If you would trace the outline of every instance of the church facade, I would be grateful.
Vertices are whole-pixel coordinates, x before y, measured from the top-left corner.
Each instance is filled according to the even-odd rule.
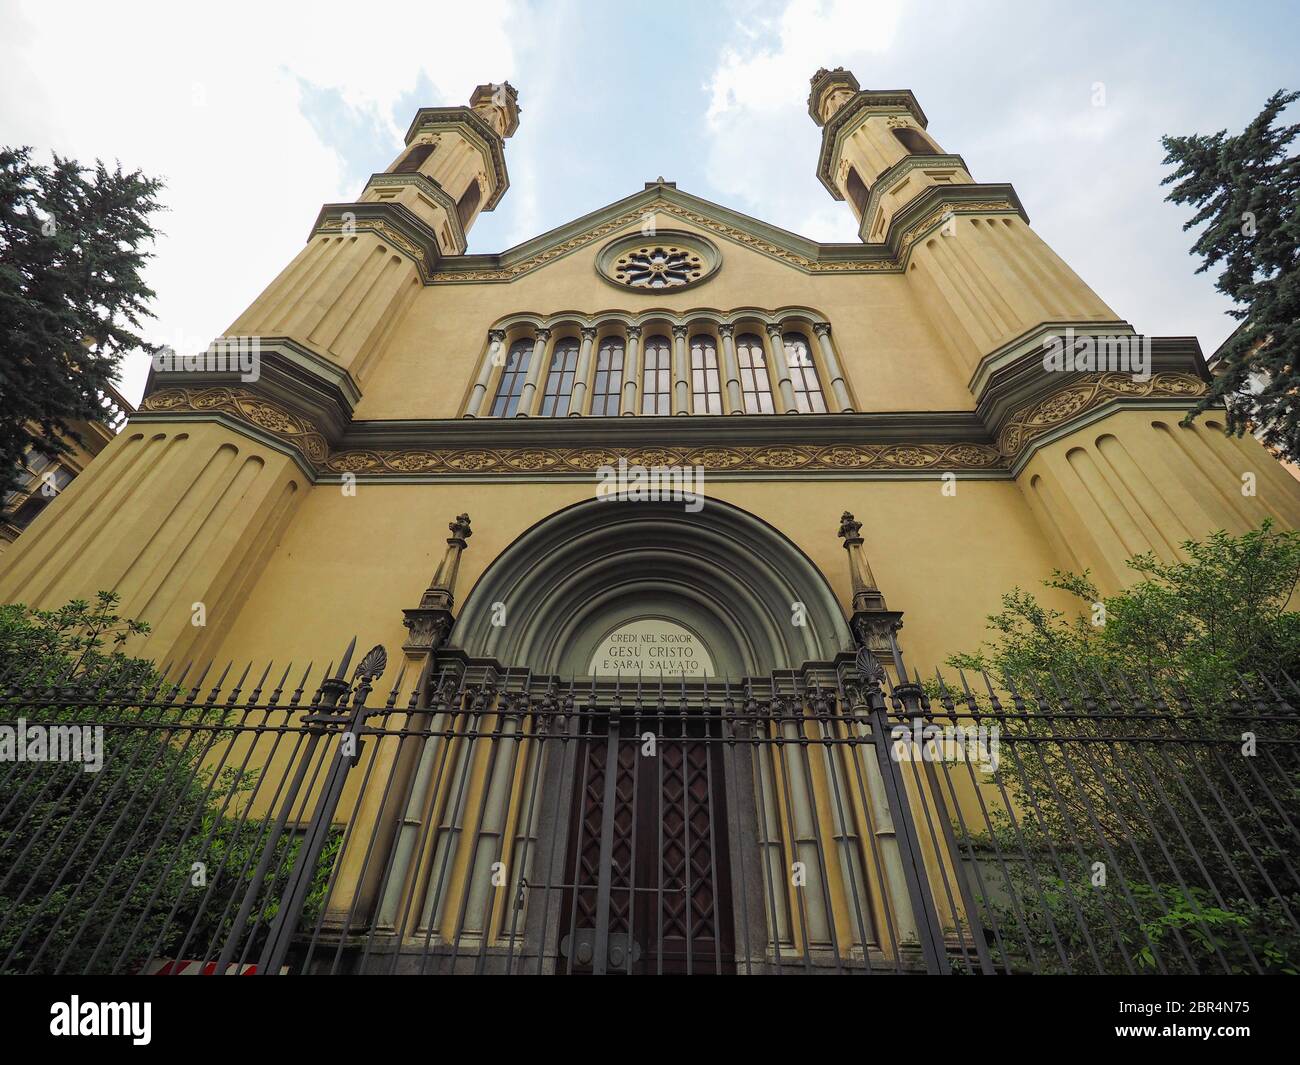
[[[1187,427],[1180,419],[1206,388],[1206,369],[1195,337],[1139,337],[1124,316],[1141,308],[1111,308],[1036,234],[1012,185],[977,181],[951,145],[939,145],[911,91],[866,90],[840,68],[815,74],[807,107],[823,138],[813,165],[825,190],[860,222],[858,243],[820,244],[659,181],[503,253],[466,253],[466,233],[508,193],[507,145],[521,118],[513,86],[480,85],[467,106],[421,109],[398,157],[352,203],[324,205],[301,252],[227,330],[255,355],[254,370],[212,359],[155,367],[139,410],[90,468],[41,513],[0,561],[0,599],[47,608],[109,588],[152,630],[127,648],[159,663],[327,660],[350,642],[388,649],[377,692],[403,667],[427,690],[449,668],[492,678],[502,692],[521,676],[558,690],[627,691],[666,679],[690,694],[751,682],[773,693],[870,648],[897,675],[900,648],[921,673],[982,641],[985,618],[1013,586],[1034,588],[1055,569],[1090,570],[1104,593],[1132,579],[1124,560],[1142,551],[1172,560],[1189,537],[1300,521],[1300,487],[1254,439],[1229,439],[1213,412]],[[738,775],[704,752],[696,803],[712,811],[696,835],[712,848],[707,906],[728,894],[731,931],[685,953],[738,966],[740,912],[760,942],[811,958],[816,942],[865,956],[909,922],[889,856],[831,873],[823,848],[842,844],[846,814],[811,767]],[[406,825],[460,826],[428,853],[449,853],[460,887],[432,892],[408,917],[425,944],[450,932],[489,944],[504,931],[487,869],[503,838],[574,855],[574,831],[617,801],[664,825],[668,801],[608,790],[583,808],[584,795],[614,778],[534,764],[516,751],[429,785],[420,760],[391,766],[407,808],[354,779],[348,787],[399,853],[377,887],[357,864],[346,913],[372,906],[400,942],[400,869],[418,867],[423,845],[400,849]],[[753,841],[820,853],[822,886],[805,911],[738,885]],[[654,953],[645,942],[560,914],[538,955],[615,968]],[[459,781],[482,801],[458,820],[425,794]],[[557,787],[574,813],[532,822]],[[502,899],[546,878],[511,868]],[[596,865],[619,848],[593,826]],[[618,894],[596,871],[588,889]],[[887,802],[869,780],[862,803]],[[864,812],[864,832],[892,833]],[[746,790],[773,804],[757,814]]]

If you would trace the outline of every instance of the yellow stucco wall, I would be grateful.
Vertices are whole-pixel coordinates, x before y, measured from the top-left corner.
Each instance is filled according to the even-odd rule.
[[[338,485],[316,485],[295,502],[291,517],[216,551],[217,537],[186,536],[177,505],[143,508],[112,524],[105,509],[120,505],[121,489],[95,501],[61,500],[88,517],[77,539],[57,545],[45,540],[47,551],[0,576],[2,596],[51,603],[116,585],[127,607],[157,631],[135,650],[169,659],[188,649],[221,659],[299,661],[339,654],[353,635],[366,645],[382,642],[394,654],[404,640],[402,609],[416,606],[445,549],[447,520],[463,510],[473,517],[473,535],[461,561],[457,600],[462,603],[485,568],[526,529],[559,509],[594,497],[594,484],[369,484],[363,481],[350,496]],[[706,482],[707,494],[759,515],[808,555],[848,611],[850,593],[845,553],[835,535],[840,513],[849,507],[862,521],[872,566],[894,609],[905,611],[906,648],[917,667],[933,667],[952,651],[971,649],[983,638],[983,619],[1012,584],[1035,585],[1057,565],[1014,481],[964,481],[948,496],[938,481]],[[213,439],[207,463],[225,462],[224,475],[233,483],[243,466]],[[198,598],[207,601],[207,632],[190,632],[191,606]],[[249,576],[265,557],[257,580],[238,582],[239,594],[226,593],[231,572]],[[180,557],[159,560],[150,541],[173,544]],[[147,526],[162,521],[160,537],[149,537]],[[117,523],[118,536],[102,531]],[[118,547],[98,558],[111,541]]]
[[[47,607],[109,587],[122,594],[124,613],[149,620],[156,633],[136,648],[157,657],[305,658],[335,655],[351,635],[395,649],[402,643],[401,609],[414,606],[441,558],[448,519],[465,510],[475,523],[456,592],[462,603],[483,569],[523,531],[557,510],[593,495],[593,483],[488,478],[480,482],[360,483],[355,496],[312,478],[292,457],[239,425],[180,419],[133,424],[36,522],[0,566],[0,597]],[[683,290],[627,291],[601,279],[594,262],[606,243],[645,224],[643,216],[505,282],[420,281],[416,265],[375,233],[317,236],[236,322],[236,331],[287,337],[351,372],[362,393],[353,418],[369,421],[459,419],[486,355],[489,329],[511,315],[677,314],[806,308],[833,325],[833,341],[857,411],[972,412],[971,374],[982,359],[1044,320],[1104,321],[1115,316],[1018,218],[1005,211],[958,219],[954,234],[920,236],[898,272],[808,272],[686,218],[671,204],[653,214],[657,229],[692,231],[717,243],[724,261],[712,278]],[[1176,427],[1182,411],[1129,408],[1083,426],[1033,453],[1015,479],[964,480],[947,496],[940,479],[782,479],[708,480],[706,492],[763,518],[802,549],[829,581],[847,613],[851,597],[836,524],[846,508],[863,520],[869,562],[892,607],[906,612],[905,641],[915,664],[929,668],[983,637],[983,619],[1014,584],[1035,588],[1054,567],[1092,570],[1104,592],[1131,580],[1122,559],[1139,550],[1174,553],[1180,540],[1224,527],[1237,532],[1269,516],[1288,526],[1300,523],[1298,484],[1252,441],[1228,441],[1208,419],[1191,431]],[[1256,496],[1240,495],[1240,475],[1249,467],[1259,474]],[[197,602],[205,604],[207,626],[188,624]],[[635,442],[638,419],[622,419],[628,433],[618,446]],[[493,421],[473,422],[492,447]],[[774,441],[788,415],[773,415]]]
[[[713,278],[689,289],[640,295],[616,289],[596,274],[595,259],[602,247],[620,234],[638,232],[638,222],[507,283],[446,283],[421,289],[389,343],[382,363],[371,373],[355,416],[360,419],[457,418],[486,351],[488,330],[503,316],[528,312],[546,316],[568,311],[586,315],[619,310],[635,314],[660,307],[674,313],[706,308],[726,313],[745,306],[768,310],[801,306],[817,310],[833,323],[835,339],[850,388],[861,409],[885,411],[973,409],[974,401],[962,377],[954,372],[941,340],[902,274],[812,276],[660,211],[654,225],[710,236],[721,248],[725,263]]]

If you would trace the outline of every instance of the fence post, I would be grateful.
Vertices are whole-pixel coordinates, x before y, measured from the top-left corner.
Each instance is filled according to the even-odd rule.
[[[863,696],[869,711],[874,747],[895,829],[895,838],[901,859],[914,921],[927,971],[932,974],[950,974],[941,925],[935,907],[917,831],[900,765],[891,752],[890,732],[891,728],[881,683],[884,677],[884,669],[864,644],[858,650],[856,668],[863,685]]]
[[[320,709],[307,718],[307,723],[324,729],[316,735],[337,735],[340,742],[287,883],[276,915],[258,963],[258,974],[275,974],[279,972],[296,929],[349,772],[359,761],[362,748],[360,736],[371,711],[365,705],[374,680],[381,675],[387,664],[387,655],[382,645],[377,645],[361,660],[350,683],[343,679],[348,659],[344,661],[335,677],[323,682]],[[269,865],[296,795],[296,786],[282,808],[280,819],[263,855],[263,863]],[[342,711],[351,692],[351,715],[345,715]],[[300,771],[310,762],[310,751],[304,758]],[[343,742],[345,736],[353,737],[350,745]],[[332,712],[337,704],[340,712]],[[347,725],[340,731],[337,725]]]
[[[842,514],[838,534],[848,555],[854,610],[849,624],[857,649],[856,670],[861,680],[862,698],[869,711],[873,743],[893,823],[914,921],[928,973],[951,974],[951,968],[947,963],[943,932],[934,903],[916,826],[900,765],[892,755],[891,728],[882,687],[886,672],[873,651],[892,654],[900,683],[907,683],[895,634],[901,625],[902,613],[889,610],[872,572],[863,549],[862,524],[848,511]]]

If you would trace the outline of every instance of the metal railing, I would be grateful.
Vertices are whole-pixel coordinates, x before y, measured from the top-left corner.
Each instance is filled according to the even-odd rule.
[[[262,669],[128,685],[112,679],[33,690],[11,682],[0,694],[0,725],[12,732],[9,764],[0,764],[0,972],[784,973],[1265,972],[1292,970],[1300,958],[1300,880],[1294,862],[1300,840],[1300,727],[1295,687],[1259,684],[1209,709],[1122,677],[1022,693],[984,677],[882,688],[881,673],[849,658],[741,681],[563,681],[446,651],[418,679],[403,672],[380,694],[371,688],[388,669],[383,648],[374,648],[349,675],[352,648],[336,671]]]

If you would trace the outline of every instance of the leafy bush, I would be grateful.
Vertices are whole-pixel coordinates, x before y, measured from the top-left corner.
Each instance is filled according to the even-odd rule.
[[[124,655],[122,643],[148,626],[118,616],[116,595],[101,592],[94,604],[76,600],[53,612],[7,604],[0,612],[0,723],[104,726],[104,764],[100,772],[86,772],[79,762],[47,761],[3,767],[0,784],[0,972],[137,972],[153,958],[217,958],[270,834],[266,820],[240,816],[256,778],[252,769],[219,768],[216,756],[234,737],[230,709],[190,698],[191,693],[167,682],[150,662]],[[278,893],[297,857],[300,839],[290,832],[281,837],[262,891],[236,957],[256,958],[261,939],[278,910]],[[338,844],[327,842],[306,913],[312,919]]]
[[[1005,932],[1005,954],[1046,971],[1168,971],[1295,972],[1300,966],[1300,888],[1292,861],[1300,815],[1300,776],[1290,744],[1299,739],[1292,681],[1300,664],[1300,614],[1288,609],[1300,572],[1300,533],[1277,531],[1269,524],[1236,537],[1220,532],[1182,545],[1184,557],[1174,563],[1139,554],[1128,563],[1143,579],[1116,594],[1102,598],[1087,574],[1055,573],[1046,585],[1076,595],[1084,608],[1072,619],[1018,588],[1002,597],[1002,610],[988,619],[995,640],[977,652],[951,657],[952,666],[985,670],[1001,682],[1003,704],[1020,696],[1032,713],[1002,721],[1002,755],[995,779],[1007,798],[972,842],[993,887],[983,893],[987,922]],[[1101,886],[1089,875],[1093,861],[1104,861],[1109,875]],[[1249,735],[1259,756],[1246,759]]]

